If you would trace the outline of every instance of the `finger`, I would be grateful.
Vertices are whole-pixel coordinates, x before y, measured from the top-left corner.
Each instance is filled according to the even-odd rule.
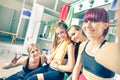
[[[17,59],[17,60],[21,58],[21,54]]]
[[[17,53],[15,53],[15,59],[17,57]]]

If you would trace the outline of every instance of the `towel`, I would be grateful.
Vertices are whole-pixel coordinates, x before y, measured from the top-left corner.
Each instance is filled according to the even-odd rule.
[[[70,39],[66,39],[68,40],[63,41],[62,40],[56,49],[53,53],[54,57],[54,59],[56,59],[58,64],[62,64],[64,57],[66,53],[68,44],[70,43]]]
[[[70,7],[70,9],[67,17],[65,21],[65,22],[67,25],[68,26],[72,25],[71,24],[72,19],[74,12],[74,7]]]
[[[66,4],[60,7],[60,15],[59,20],[64,21],[66,20],[69,10],[69,4]]]

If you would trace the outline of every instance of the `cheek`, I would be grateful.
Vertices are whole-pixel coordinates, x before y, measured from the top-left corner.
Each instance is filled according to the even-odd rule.
[[[84,30],[85,32],[85,28],[86,28],[84,24],[82,27],[83,32]]]
[[[65,37],[67,37],[67,34],[65,33],[61,34]]]

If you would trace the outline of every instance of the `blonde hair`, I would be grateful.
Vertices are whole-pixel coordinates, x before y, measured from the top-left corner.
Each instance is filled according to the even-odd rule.
[[[78,31],[81,30],[83,35],[86,37],[85,33],[84,32],[80,26],[76,25],[72,25],[68,28],[68,32],[71,28],[73,28]]]
[[[65,29],[66,33],[67,33],[67,29],[69,27],[62,21],[60,22],[59,22],[55,25],[55,29],[60,27],[61,28]],[[52,48],[55,49],[56,49],[56,48],[59,43],[59,39],[56,33],[55,33],[52,44]],[[67,35],[68,35],[69,34],[67,34]]]
[[[29,55],[31,51],[34,46],[36,46],[40,51],[40,49],[39,45],[33,43],[27,46],[27,51]]]

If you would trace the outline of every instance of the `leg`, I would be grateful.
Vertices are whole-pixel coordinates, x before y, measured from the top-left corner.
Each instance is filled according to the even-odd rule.
[[[4,79],[7,80],[17,80],[18,77],[17,74],[18,73],[14,74]]]
[[[63,80],[64,74],[63,72],[62,74],[62,72],[51,69],[52,70],[49,69],[48,71],[40,74],[41,73],[34,75],[33,75],[29,77],[26,79],[24,80]]]
[[[27,79],[28,80],[38,80],[37,76],[32,76]]]
[[[17,72],[17,73],[10,76],[5,79],[6,80],[14,80],[23,79],[25,74],[23,71],[19,71],[21,72]]]
[[[29,80],[44,80],[43,74],[36,74],[38,75],[34,75],[26,79]]]
[[[0,78],[0,80],[5,80],[2,78]]]
[[[53,69],[49,68],[48,72],[43,73],[44,80],[63,80],[64,76],[64,73],[63,73],[59,71],[57,71]]]
[[[37,69],[36,69],[33,71],[27,74],[24,78],[24,80],[28,80],[26,79],[34,75],[39,73],[43,73],[47,71],[49,66],[50,65],[46,65],[41,67]]]

